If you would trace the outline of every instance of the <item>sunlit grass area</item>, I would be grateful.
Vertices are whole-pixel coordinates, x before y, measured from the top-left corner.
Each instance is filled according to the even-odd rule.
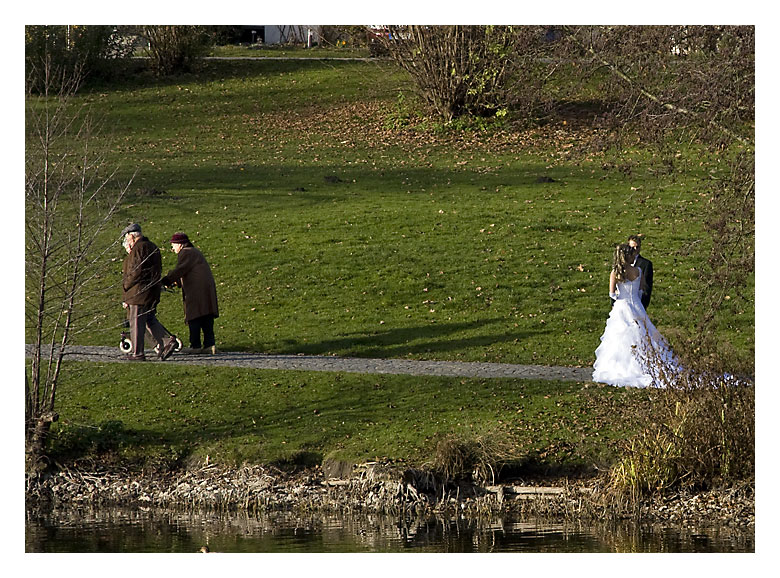
[[[177,231],[185,231],[207,257],[216,279],[221,314],[215,326],[218,349],[235,351],[590,366],[609,310],[607,286],[613,247],[635,232],[646,235],[642,253],[654,261],[655,283],[649,316],[664,335],[692,326],[710,243],[703,224],[713,179],[721,173],[720,158],[669,140],[679,171],[673,173],[638,142],[630,148],[601,150],[599,132],[571,119],[525,128],[488,124],[454,128],[417,115],[407,80],[386,61],[209,61],[200,73],[162,80],[143,75],[80,93],[76,104],[88,104],[103,124],[108,165],[133,182],[114,229],[103,241],[115,245],[114,261],[103,290],[81,308],[96,322],[73,335],[78,344],[117,345],[122,322],[120,230],[129,222],[140,222],[146,234],[164,250],[164,273],[176,263],[167,241]],[[597,387],[592,384],[212,369],[152,364],[95,366],[68,363],[58,395],[59,422],[55,426],[55,456],[109,454],[123,459],[177,463],[209,457],[224,462],[316,462],[324,458],[427,460],[438,436],[498,432],[515,444],[517,461],[589,467],[613,461],[616,441],[631,435],[650,392]],[[754,345],[754,310],[751,295],[728,301],[713,330],[744,352]],[[180,295],[165,293],[157,314],[171,331],[186,336]]]
[[[232,466],[246,462],[308,465],[329,458],[359,462],[376,460],[423,464],[430,461],[434,445],[446,435],[466,440],[481,436],[501,436],[512,449],[508,466],[538,469],[563,467],[575,471],[590,470],[614,460],[620,441],[634,432],[638,424],[632,416],[644,406],[653,393],[573,383],[495,379],[471,379],[285,371],[271,371],[155,365],[133,366],[110,364],[99,366],[100,380],[94,381],[96,365],[71,363],[61,390],[61,420],[56,426],[52,445],[60,460],[76,456],[103,456],[154,466],[211,461]]]
[[[497,361],[573,365],[590,365],[608,310],[607,281],[613,246],[635,232],[647,235],[643,253],[655,262],[656,283],[650,315],[660,330],[689,326],[709,242],[701,224],[708,200],[708,184],[719,163],[680,146],[683,172],[667,176],[641,147],[625,151],[583,152],[593,140],[592,131],[563,124],[520,132],[507,129],[453,130],[426,124],[424,118],[398,126],[399,118],[408,118],[408,87],[389,63],[324,63],[276,61],[257,63],[211,63],[201,75],[94,92],[83,97],[103,119],[113,138],[109,160],[136,174],[118,224],[139,221],[150,238],[166,249],[171,233],[184,230],[209,259],[217,278],[221,312],[216,334],[223,349],[275,352]],[[82,343],[113,344],[122,315],[118,290],[93,304],[104,320],[97,329],[77,336]],[[753,309],[742,304],[725,313],[718,329],[741,347],[752,341]],[[179,333],[184,330],[178,296],[164,295],[159,317]],[[175,255],[167,253],[163,267],[173,267]],[[117,245],[117,276],[123,254]]]

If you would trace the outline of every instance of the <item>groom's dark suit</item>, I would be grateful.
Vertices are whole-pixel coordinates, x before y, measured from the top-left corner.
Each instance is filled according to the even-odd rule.
[[[634,264],[636,266],[642,271],[642,276],[644,279],[645,288],[641,298],[641,302],[646,310],[649,305],[651,296],[653,280],[653,269],[652,262],[640,255],[637,258]]]

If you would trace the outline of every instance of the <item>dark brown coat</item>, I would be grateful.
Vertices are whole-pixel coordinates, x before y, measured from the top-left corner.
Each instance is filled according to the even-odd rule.
[[[137,241],[123,262],[123,302],[132,305],[154,306],[159,303],[161,286],[160,280],[162,269],[162,259],[158,247],[147,238],[142,236]]]
[[[178,253],[177,266],[168,273],[163,280],[163,284],[167,285],[174,284],[181,286],[184,306],[185,320],[187,322],[205,315],[212,315],[218,318],[218,308],[215,282],[210,268],[204,256],[198,249],[192,246],[184,246]]]

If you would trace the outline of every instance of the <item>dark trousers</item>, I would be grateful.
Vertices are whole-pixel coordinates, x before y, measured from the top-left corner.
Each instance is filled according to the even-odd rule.
[[[203,347],[210,347],[215,345],[214,324],[215,316],[210,314],[188,321],[190,334],[189,338],[190,342],[190,346],[194,349],[201,349],[201,330],[203,333]]]
[[[171,336],[167,329],[156,319],[156,307],[143,305],[128,305],[128,316],[130,328],[130,335],[133,346],[132,355],[142,355],[144,352],[144,337],[146,333],[162,348],[165,344],[165,339]]]

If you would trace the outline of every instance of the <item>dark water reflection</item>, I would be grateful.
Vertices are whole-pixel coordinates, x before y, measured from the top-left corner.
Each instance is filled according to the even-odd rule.
[[[429,518],[405,519],[361,514],[352,516],[304,515],[289,513],[265,514],[257,517],[234,513],[228,514],[184,513],[160,510],[82,509],[73,508],[42,513],[27,512],[25,552],[141,553],[197,552],[206,544],[211,551],[231,553],[293,553],[416,552],[439,553],[534,552],[576,553],[643,552],[754,552],[754,529],[719,527],[669,527],[619,523],[583,524],[579,523],[498,518],[480,520]]]

